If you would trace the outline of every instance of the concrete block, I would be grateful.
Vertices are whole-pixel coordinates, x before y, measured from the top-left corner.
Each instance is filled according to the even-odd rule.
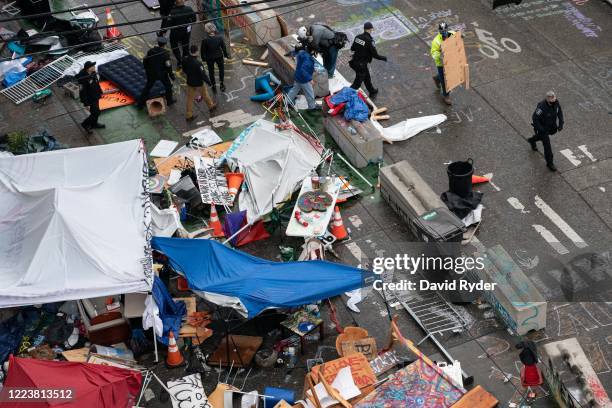
[[[150,99],[146,101],[147,110],[150,117],[156,117],[165,114],[167,107],[166,102],[164,97],[160,97],[156,98]]]
[[[350,163],[357,168],[362,168],[371,163],[377,163],[382,162],[383,156],[383,139],[379,132],[370,121],[360,122],[353,120],[348,122],[340,115],[335,116],[325,116],[323,123],[326,130],[338,145]]]
[[[474,269],[467,276],[472,280],[482,280],[486,282],[497,284],[494,291],[482,291],[483,296],[506,326],[514,332],[520,335],[524,335],[530,331],[544,329],[546,325],[547,302],[537,289],[510,256],[503,247],[497,245],[486,250],[485,254],[477,254],[484,258],[485,269],[478,271]]]
[[[250,5],[247,3],[240,7],[226,10],[227,15],[229,16],[233,27],[239,26],[251,45],[263,46],[269,42],[283,37],[283,30],[279,17],[275,11],[271,9],[267,10],[271,6],[265,3],[255,4]],[[238,0],[226,0],[223,2],[225,6],[243,4],[243,2]],[[250,14],[236,15],[243,13],[248,13]]]

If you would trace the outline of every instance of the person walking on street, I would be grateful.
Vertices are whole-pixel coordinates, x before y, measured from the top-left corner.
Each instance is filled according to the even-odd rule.
[[[358,90],[364,82],[371,99],[375,99],[378,93],[378,89],[374,88],[372,84],[368,64],[374,59],[387,61],[387,57],[379,55],[375,47],[373,38],[371,34],[374,28],[371,22],[364,23],[364,32],[356,36],[351,47],[353,54],[352,58],[349,62],[349,66],[354,70],[356,75],[351,88]]]
[[[215,65],[216,63],[219,73],[220,88],[223,93],[226,89],[224,83],[224,58],[228,58],[228,52],[223,38],[219,33],[218,35],[216,27],[211,21],[205,25],[206,34],[201,44],[201,59],[206,62],[212,89],[215,94],[217,92],[215,78]]]
[[[297,53],[296,60],[296,67],[294,75],[294,84],[290,91],[288,92],[287,97],[292,104],[294,104],[295,99],[300,91],[303,91],[307,101],[308,106],[308,110],[316,110],[316,105],[314,89],[312,83],[315,61],[313,55],[314,50],[309,45],[306,49],[302,49]]]
[[[326,69],[329,78],[334,78],[335,70],[339,48],[336,42],[336,32],[327,25],[320,23],[316,23],[311,25],[309,29],[305,27],[300,27],[298,30],[298,39],[303,40],[309,39],[309,42],[314,49],[322,55],[324,68]]]
[[[557,170],[553,162],[553,154],[550,140],[550,136],[563,129],[564,123],[563,113],[559,102],[556,97],[555,93],[551,90],[546,93],[546,97],[543,101],[539,102],[532,116],[532,126],[534,127],[535,135],[527,140],[531,146],[532,150],[537,151],[536,141],[541,141],[544,147],[544,155],[547,167],[552,171]]]
[[[182,56],[189,56],[190,36],[192,26],[189,24],[197,22],[196,15],[192,8],[186,5],[184,0],[176,0],[175,4],[170,13],[168,27],[176,27],[170,29],[170,45],[177,61],[177,68],[181,70]]]
[[[167,31],[165,28],[169,26],[168,21],[169,23],[169,16],[171,11],[174,6],[174,0],[159,0],[159,9],[160,15],[162,19],[160,30],[158,33],[158,36],[165,36]]]
[[[96,63],[91,61],[86,61],[83,69],[77,74],[77,78],[80,88],[79,97],[84,106],[89,108],[89,115],[81,124],[88,134],[92,134],[92,129],[98,129],[105,128],[105,125],[98,123],[98,119],[100,112],[99,101],[103,93],[101,89],[95,67]]]
[[[441,50],[443,41],[456,33],[448,29],[448,24],[444,22],[441,22],[438,27],[439,32],[434,38],[432,42],[430,53],[433,59],[437,69],[437,75],[432,76],[436,86],[440,91],[443,97],[444,102],[448,105],[452,105],[452,102],[450,98],[450,92],[446,92],[442,54],[442,50]]]
[[[158,46],[151,48],[143,59],[147,80],[145,85],[138,100],[138,108],[144,107],[150,91],[156,81],[161,81],[165,88],[165,98],[168,106],[172,105],[175,101],[173,97],[173,92],[171,80],[175,80],[176,78],[172,69],[169,51],[165,47],[168,40],[164,37],[157,37]]]
[[[193,115],[193,105],[196,95],[200,95],[207,105],[210,113],[212,113],[216,107],[216,105],[210,97],[204,84],[205,83],[210,85],[211,83],[202,64],[198,59],[198,47],[195,45],[191,45],[190,50],[190,55],[185,57],[183,60],[183,71],[186,75],[187,89],[186,121],[191,121],[197,117],[197,114]]]

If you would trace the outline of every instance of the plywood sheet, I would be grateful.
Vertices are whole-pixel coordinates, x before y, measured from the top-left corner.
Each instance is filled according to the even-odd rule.
[[[442,44],[442,49],[444,69],[445,85],[445,90],[450,91],[463,84],[465,85],[466,89],[469,89],[469,69],[463,41],[461,34],[458,32],[445,40]]]

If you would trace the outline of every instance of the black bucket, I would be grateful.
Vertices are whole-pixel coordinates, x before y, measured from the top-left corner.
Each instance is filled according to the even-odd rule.
[[[449,191],[463,198],[466,198],[471,194],[472,190],[473,159],[467,159],[467,161],[457,161],[448,165],[447,170],[449,181]]]

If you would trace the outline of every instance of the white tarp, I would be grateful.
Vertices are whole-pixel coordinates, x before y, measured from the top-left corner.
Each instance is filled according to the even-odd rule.
[[[0,158],[0,307],[7,307],[96,297],[150,290],[152,282],[150,248],[147,238],[150,234],[150,203],[146,189],[148,175],[144,148],[139,139],[120,143]]]
[[[274,123],[266,120],[261,119],[251,126],[249,132],[236,148],[227,155],[227,159],[230,165],[237,166],[244,175],[248,187],[246,191],[242,191],[239,198],[239,210],[247,210],[247,217],[249,222],[272,211],[273,206],[283,201],[299,187],[301,182],[319,164],[321,157],[319,153],[311,143],[302,136],[291,130],[277,130]]]
[[[407,119],[392,126],[386,128],[375,121],[371,121],[374,125],[383,135],[385,139],[394,142],[406,140],[414,136],[423,131],[443,123],[448,118],[443,114],[436,114],[438,115],[433,115]]]

